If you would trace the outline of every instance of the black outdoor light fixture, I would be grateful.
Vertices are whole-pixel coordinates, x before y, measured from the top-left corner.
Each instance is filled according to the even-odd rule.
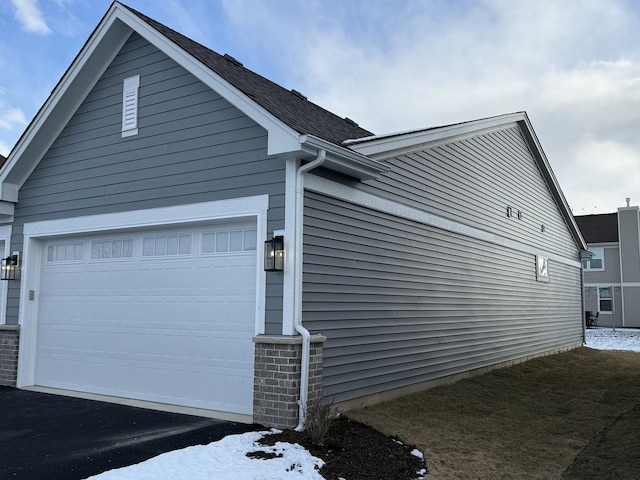
[[[18,268],[18,254],[19,253],[15,252],[7,257],[2,259],[0,265],[1,267],[0,280],[15,280],[16,276],[16,272]]]
[[[283,271],[284,265],[284,236],[273,236],[272,239],[265,241],[264,254],[264,271]]]

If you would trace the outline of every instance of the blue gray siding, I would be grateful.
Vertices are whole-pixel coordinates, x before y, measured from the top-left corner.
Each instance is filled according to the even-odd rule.
[[[19,192],[12,249],[22,250],[22,225],[27,222],[116,212],[266,194],[270,196],[268,230],[284,228],[284,159],[267,157],[267,134],[265,130],[137,34],[133,34],[78,109]],[[121,139],[122,82],[124,78],[140,74],[138,135]],[[276,275],[268,277],[266,312],[268,333],[281,333],[282,287]],[[17,323],[19,293],[17,285],[12,284],[8,302],[8,323]]]
[[[557,262],[550,262],[550,282],[536,282],[535,256],[439,229],[308,191],[305,202],[304,322],[310,331],[327,335],[324,354],[325,394],[342,401],[581,343],[582,314],[580,268]]]

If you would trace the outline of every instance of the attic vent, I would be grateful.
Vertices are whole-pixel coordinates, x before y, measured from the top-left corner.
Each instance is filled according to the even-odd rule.
[[[359,127],[359,125],[353,120],[347,117],[345,117],[344,120],[348,123],[355,127]]]
[[[307,100],[307,97],[300,92],[294,89],[291,89],[291,92],[295,95],[302,99]]]
[[[140,80],[140,76],[136,75],[125,79],[123,83],[123,95],[122,118],[122,137],[126,137],[136,135],[138,134],[137,122],[138,116],[138,93]]]
[[[243,67],[243,64],[231,55],[225,53],[223,56],[226,59],[235,65],[241,67]]]

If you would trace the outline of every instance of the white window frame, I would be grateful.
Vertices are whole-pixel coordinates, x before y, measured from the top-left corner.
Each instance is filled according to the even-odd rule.
[[[139,134],[138,133],[138,96],[140,81],[140,76],[138,75],[137,75],[124,79],[123,84],[122,120],[122,138]]]
[[[549,274],[548,270],[549,262],[547,257],[536,255],[536,277],[537,281],[545,282],[549,282]]]
[[[583,262],[585,272],[586,271],[604,271],[605,269],[604,247],[589,247],[589,251],[594,254],[592,258]],[[591,261],[595,258],[601,259],[601,267],[595,268],[591,268]]]
[[[614,294],[612,286],[607,286],[605,287],[597,287],[597,304],[598,312],[604,314],[614,314]],[[601,310],[601,300],[611,300],[611,310]],[[601,298],[601,289],[608,289],[610,293],[610,298]]]

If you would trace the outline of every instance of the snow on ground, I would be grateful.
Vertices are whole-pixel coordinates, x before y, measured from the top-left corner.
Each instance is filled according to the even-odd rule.
[[[272,447],[266,447],[256,444],[259,439],[274,431],[251,432],[239,435],[230,435],[215,443],[190,447],[165,453],[139,464],[109,471],[89,478],[93,480],[173,480],[177,479],[200,480],[324,480],[317,471],[325,462],[313,456],[299,445],[278,442]],[[265,452],[275,457],[267,460],[247,457],[246,453],[255,451]]]
[[[273,447],[258,446],[259,438],[276,431],[271,431],[251,432],[240,435],[230,435],[217,442],[206,445],[194,446],[160,455],[140,464],[113,470],[91,477],[90,480],[173,480],[178,478],[193,480],[324,480],[317,470],[323,465],[323,461],[313,456],[299,445],[279,442]],[[640,329],[626,329],[597,328],[586,330],[586,344],[589,348],[608,350],[628,350],[640,352]],[[262,451],[275,457],[267,460],[247,457],[247,452]],[[414,449],[413,454],[422,458],[422,452]]]
[[[640,352],[640,329],[622,329],[618,328],[614,330],[608,327],[605,328],[601,327],[586,330],[586,346],[591,348],[605,350],[624,350]]]

